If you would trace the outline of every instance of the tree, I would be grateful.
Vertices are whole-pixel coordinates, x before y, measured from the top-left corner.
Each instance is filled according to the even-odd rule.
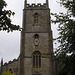
[[[11,73],[10,71],[5,71],[1,74],[4,75],[17,75],[15,73]]]
[[[5,31],[9,31],[7,32],[15,30],[20,30],[21,29],[19,25],[18,26],[11,23],[11,21],[10,17],[15,14],[15,13],[10,10],[6,10],[5,8],[7,5],[7,4],[4,0],[0,0],[0,32],[1,30]]]
[[[75,70],[74,72],[75,68],[75,0],[60,0],[60,2],[59,3],[66,8],[67,12],[66,13],[62,13],[56,14],[57,13],[53,14],[52,12],[52,15],[54,15],[56,19],[57,20],[52,20],[52,22],[56,24],[57,22],[58,24],[59,37],[57,39],[60,44],[58,47],[56,53],[55,51],[56,57],[60,62],[62,62],[64,67],[63,67],[59,73],[59,75],[70,75],[68,74],[73,75],[75,75]]]

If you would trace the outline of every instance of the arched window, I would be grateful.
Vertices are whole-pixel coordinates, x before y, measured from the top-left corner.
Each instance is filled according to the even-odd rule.
[[[35,13],[34,16],[34,23],[38,23],[38,13]]]
[[[39,51],[35,51],[33,54],[33,68],[41,68],[41,53]]]

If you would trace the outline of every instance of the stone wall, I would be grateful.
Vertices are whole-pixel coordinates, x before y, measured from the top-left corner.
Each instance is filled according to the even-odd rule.
[[[30,9],[30,10],[27,9],[23,11],[25,11],[25,16],[23,17],[27,17],[26,18],[24,22],[26,22],[24,24],[25,28],[25,32],[47,32],[51,31],[50,28],[50,23],[49,25],[50,21],[50,14],[49,16],[50,13],[48,8],[48,10],[46,9],[37,9],[39,10],[35,9],[35,10]],[[38,15],[38,23],[34,23],[34,14],[37,13]]]
[[[18,60],[14,59],[13,61],[9,61],[8,63],[4,63],[4,65],[2,67],[2,71],[10,71],[10,68],[14,74],[15,73],[17,74],[15,75],[19,75],[19,58]]]

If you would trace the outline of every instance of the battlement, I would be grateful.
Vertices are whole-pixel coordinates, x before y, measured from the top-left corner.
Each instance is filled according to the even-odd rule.
[[[25,0],[25,3],[24,8],[32,8],[30,9],[39,8],[49,8],[48,4],[48,0],[45,1],[47,2],[42,4],[40,3],[36,3],[38,4],[34,3],[31,4],[27,3],[27,0]]]
[[[46,8],[46,3],[43,4],[43,5],[40,3],[36,4],[33,4],[29,5],[31,4],[26,4],[26,6],[24,7],[29,8]]]
[[[14,62],[18,60],[19,59],[13,59],[13,61],[5,62],[4,65],[5,66]]]

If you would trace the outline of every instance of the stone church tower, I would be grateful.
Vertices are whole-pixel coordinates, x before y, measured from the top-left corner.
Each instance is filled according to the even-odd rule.
[[[39,3],[40,4],[35,5],[37,4],[31,4],[31,5],[27,3],[27,0],[25,0],[25,3],[23,11],[23,29],[21,33],[21,42],[20,57],[19,55],[18,59],[14,59],[13,61],[9,61],[8,63],[3,64],[3,60],[2,63],[1,68],[2,72],[4,71],[8,71],[8,70],[12,72],[16,73],[16,75],[53,75],[53,65],[52,56],[51,56],[53,52],[53,48],[52,33],[50,21],[50,11],[48,3],[48,0],[45,1],[47,2],[43,4],[43,5]]]
[[[51,55],[53,51],[52,33],[50,22],[50,10],[48,4],[48,0],[45,1],[47,2],[42,5],[40,4],[34,5],[36,4],[29,5],[31,4],[27,4],[27,0],[25,0],[25,5],[23,11],[23,30],[21,34],[21,45],[20,60],[20,75],[53,75],[52,72],[52,59]]]

